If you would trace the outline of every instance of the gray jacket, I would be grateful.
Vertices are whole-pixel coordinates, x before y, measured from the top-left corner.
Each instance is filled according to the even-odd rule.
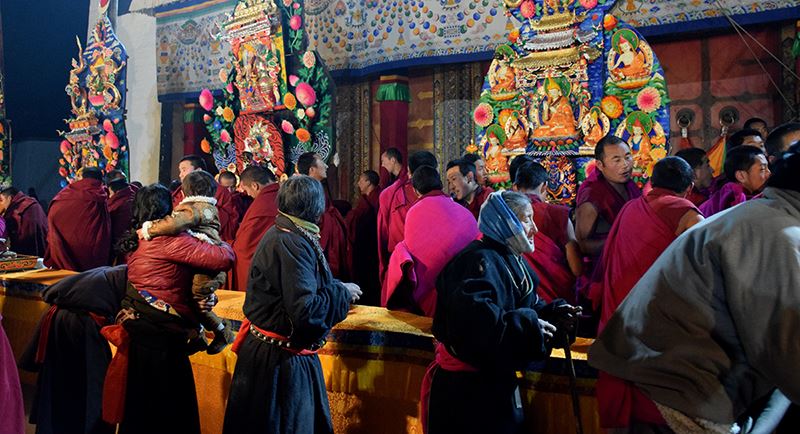
[[[800,251],[800,192],[768,188],[761,199],[753,200],[716,215],[679,237],[659,258],[628,295],[590,350],[589,363],[596,368],[632,382],[655,401],[691,416],[721,423],[731,423],[755,401],[777,387],[793,402],[800,403]]]

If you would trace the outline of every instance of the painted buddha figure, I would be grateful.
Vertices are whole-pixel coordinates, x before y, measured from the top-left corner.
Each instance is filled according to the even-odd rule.
[[[499,139],[497,137],[493,132],[487,132],[488,147],[485,152],[485,159],[486,169],[488,173],[507,173],[509,169],[508,164],[508,159],[502,154],[502,150]]]
[[[650,155],[652,147],[649,135],[639,118],[636,118],[631,125],[629,131],[631,135],[628,141],[631,147],[632,152],[634,155],[634,160],[635,164],[646,172],[653,161],[651,155]]]
[[[534,132],[534,137],[572,137],[577,136],[576,123],[572,107],[569,101],[568,96],[564,95],[562,88],[556,80],[548,78],[545,82],[545,88],[546,92],[542,106],[541,120],[541,124]]]
[[[524,152],[527,146],[528,133],[527,128],[527,124],[524,117],[520,115],[515,111],[507,118],[503,126],[507,138],[503,146],[508,151],[520,151]]]
[[[510,65],[506,59],[498,59],[491,65],[489,73],[489,81],[491,88],[491,95],[496,96],[503,97],[507,95],[513,95],[516,91],[516,75],[514,67]]]
[[[615,49],[617,53],[617,57],[611,69],[611,73],[619,80],[623,79],[640,78],[649,75],[650,71],[644,51],[638,50],[638,41],[632,32],[624,33],[620,32]]]
[[[589,124],[590,126],[588,134],[585,137],[585,143],[593,147],[605,136],[605,131],[604,133],[603,126],[599,120],[598,111],[596,110],[592,110],[589,115]]]

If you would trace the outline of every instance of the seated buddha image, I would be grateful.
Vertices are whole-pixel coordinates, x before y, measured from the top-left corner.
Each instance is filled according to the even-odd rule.
[[[600,140],[607,135],[610,129],[610,123],[605,114],[603,114],[599,107],[593,107],[583,119],[581,123],[581,130],[583,131],[585,147],[593,149]]]
[[[499,101],[508,100],[517,95],[516,82],[516,73],[515,69],[511,64],[510,58],[513,58],[513,51],[507,46],[503,46],[498,49],[494,59],[489,69],[488,78],[491,94],[493,99]]]
[[[576,122],[572,106],[569,100],[569,85],[565,83],[562,85],[558,79],[549,78],[545,80],[544,87],[539,89],[541,94],[544,89],[544,94],[542,97],[539,127],[534,130],[533,136],[537,138],[573,137],[577,136]],[[566,87],[567,91],[563,91]]]
[[[503,154],[501,144],[501,139],[498,135],[503,135],[502,131],[493,131],[489,129],[484,137],[482,145],[482,150],[484,148],[486,169],[493,181],[491,182],[497,182],[497,176],[503,174],[507,174],[509,169],[508,162],[508,158]]]
[[[625,128],[629,135],[628,142],[631,147],[635,166],[640,169],[642,173],[647,173],[655,161],[651,155],[652,147],[651,139],[649,134],[652,130],[652,122],[647,116],[640,112],[634,112],[625,121]]]
[[[643,49],[644,48],[639,39],[633,31],[627,29],[623,29],[616,32],[612,37],[612,42],[613,50],[609,56],[609,72],[616,81],[636,79],[644,78],[650,75],[652,68],[651,62]]]
[[[520,114],[516,111],[512,111],[502,122],[503,129],[506,137],[503,147],[506,154],[519,154],[524,153],[527,147],[528,137],[528,124],[525,116]]]

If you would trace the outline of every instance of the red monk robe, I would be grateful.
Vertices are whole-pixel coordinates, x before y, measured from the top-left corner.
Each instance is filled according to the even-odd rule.
[[[567,225],[572,223],[569,220],[569,207],[550,204],[541,201],[537,195],[528,195],[532,203],[534,214],[533,218],[538,231],[534,238],[535,252],[523,255],[541,280],[537,290],[538,295],[548,303],[560,297],[570,303],[576,303],[575,283],[576,277],[572,272],[567,261],[566,246],[569,241]]]
[[[602,305],[598,334],[602,331],[605,325],[633,287],[675,238],[682,218],[688,211],[700,212],[691,202],[666,189],[656,188],[645,196],[628,202],[620,212],[607,238],[602,256],[603,272],[601,291]],[[653,403],[631,384],[600,371],[596,389],[601,426],[605,428],[627,427],[634,421],[645,423],[664,424],[661,416]]]
[[[416,201],[417,197],[405,168],[398,175],[397,181],[382,191],[379,197],[378,228],[378,248],[380,281],[385,284],[386,271],[390,257],[397,243],[403,240],[405,220],[407,212]]]
[[[741,184],[734,182],[728,182],[711,195],[708,200],[701,204],[699,208],[702,213],[706,218],[744,202],[750,199]]]
[[[114,193],[108,200],[108,205],[111,222],[112,258],[116,256],[113,252],[114,247],[127,230],[131,228],[132,209],[134,196],[138,188],[129,184],[128,186]],[[125,256],[121,255],[116,257],[116,262],[120,264],[125,262]]]
[[[688,200],[698,207],[708,199],[708,195],[703,193],[703,192],[694,187],[693,186],[686,198]]]
[[[580,186],[577,195],[576,208],[586,203],[592,204],[598,215],[598,219],[603,219],[608,225],[612,226],[618,214],[627,201],[641,197],[642,193],[634,182],[630,180],[624,185],[628,195],[627,199],[620,195],[605,178],[599,170],[595,169]],[[577,289],[579,294],[592,300],[596,305],[599,300],[598,285],[602,275],[601,270],[595,271],[599,258],[586,256],[584,260],[583,273],[579,280]],[[596,234],[593,238],[602,240],[606,238],[607,234]]]
[[[43,263],[50,267],[81,272],[97,267],[109,265],[111,248],[111,224],[108,206],[108,198],[101,181],[89,177],[68,185],[55,196],[51,203],[48,216],[48,244]]]
[[[471,203],[461,202],[461,204],[469,210],[477,221],[479,217],[481,207],[488,197],[494,190],[490,187],[486,187],[478,186]]]
[[[222,187],[218,185],[215,196],[217,200],[216,208],[217,206],[220,223],[220,236],[222,240],[229,243],[233,241],[238,227],[239,217],[238,212],[230,191],[226,188]],[[177,206],[184,198],[185,195],[180,187],[172,193],[173,207]]]
[[[238,224],[240,225],[244,219],[244,215],[245,215],[249,207],[253,203],[253,199],[249,196],[238,191],[235,191],[231,193],[232,200],[237,211],[238,215]]]
[[[235,264],[232,270],[231,290],[246,291],[252,258],[258,244],[268,229],[272,227],[278,214],[277,199],[279,184],[273,183],[263,188],[252,202],[244,216],[232,245],[236,258]]]
[[[391,257],[387,273],[385,289],[381,297],[381,305],[390,309],[408,311],[431,317],[435,314],[436,302],[435,280],[447,263],[469,244],[480,236],[477,223],[468,210],[455,202],[440,190],[434,190],[425,195],[408,211],[405,227],[404,240],[398,243]]]
[[[376,187],[367,195],[362,195],[357,205],[346,217],[347,234],[350,247],[349,256],[349,268],[352,272],[353,282],[358,284],[363,292],[360,302],[361,304],[377,306],[380,302],[380,287],[377,248],[377,220],[380,190]]]
[[[38,201],[21,192],[17,191],[4,215],[6,223],[6,231],[10,241],[11,249],[20,254],[41,257],[45,255],[47,243],[48,227],[47,217]]]
[[[341,280],[345,280],[349,279],[347,234],[346,225],[344,220],[340,213],[335,207],[326,189],[326,208],[319,221],[320,235],[320,243],[331,270],[334,277]]]

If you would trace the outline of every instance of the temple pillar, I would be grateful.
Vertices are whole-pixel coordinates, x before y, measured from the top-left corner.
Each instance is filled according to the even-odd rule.
[[[380,155],[391,147],[399,150],[405,162],[407,162],[408,152],[408,126],[409,106],[411,99],[407,77],[398,75],[380,76],[380,83],[375,100],[380,103]],[[390,175],[385,169],[380,167],[380,186],[387,186]]]

